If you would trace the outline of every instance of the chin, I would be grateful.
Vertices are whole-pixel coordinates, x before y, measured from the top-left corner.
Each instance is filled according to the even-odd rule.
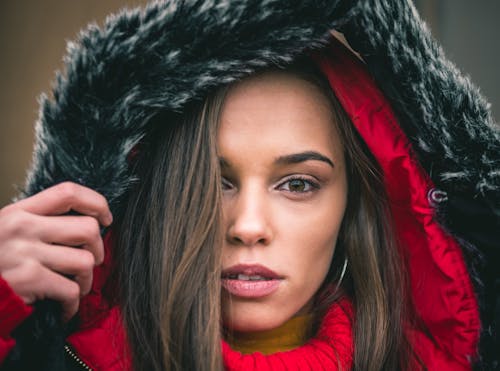
[[[240,332],[257,332],[275,329],[283,324],[293,316],[293,313],[288,316],[288,315],[277,309],[267,308],[254,308],[260,304],[246,305],[240,305],[233,303],[230,310],[223,309],[223,320],[224,326],[229,330]]]

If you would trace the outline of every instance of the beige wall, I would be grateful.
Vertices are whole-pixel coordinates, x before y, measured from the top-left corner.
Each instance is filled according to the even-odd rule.
[[[66,40],[73,39],[79,30],[91,21],[102,22],[107,14],[125,6],[131,7],[146,2],[145,0],[44,0],[40,1],[26,0],[1,0],[0,5],[0,173],[0,207],[6,204],[16,193],[15,185],[23,184],[26,169],[30,163],[33,138],[33,126],[37,116],[38,107],[37,98],[41,92],[49,92],[55,71],[62,66],[61,60],[65,50]]]

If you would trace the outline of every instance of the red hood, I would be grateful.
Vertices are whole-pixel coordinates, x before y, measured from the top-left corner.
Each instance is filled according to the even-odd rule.
[[[366,71],[362,63],[357,59],[336,40],[326,52],[315,58],[330,82],[331,86],[353,123],[380,164],[384,173],[387,192],[395,222],[396,230],[403,247],[408,250],[410,274],[413,298],[418,313],[434,338],[438,346],[465,365],[476,356],[480,330],[480,320],[477,302],[461,249],[458,244],[436,221],[433,203],[438,194],[429,177],[420,165],[407,138],[398,124],[396,117],[389,104]],[[425,354],[429,348],[415,344],[425,360],[433,354]]]

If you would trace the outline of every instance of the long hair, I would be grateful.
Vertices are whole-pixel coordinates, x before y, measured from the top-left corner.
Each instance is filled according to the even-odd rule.
[[[120,235],[117,258],[120,299],[135,369],[146,370],[218,370],[222,368],[220,341],[221,336],[220,295],[220,247],[222,243],[220,171],[216,151],[216,131],[227,88],[223,87],[213,94],[202,104],[193,104],[184,115],[155,118],[156,128],[146,140],[135,163],[140,182],[132,194],[119,229]],[[318,324],[327,307],[344,295],[350,297],[355,307],[354,334],[354,370],[406,370],[420,363],[405,335],[405,326],[413,323],[414,314],[411,305],[404,256],[400,253],[391,222],[391,215],[385,191],[383,175],[377,162],[355,129],[323,76],[310,62],[299,61],[285,70],[316,86],[330,101],[336,127],[344,147],[348,185],[348,202],[338,239],[335,255],[326,279],[316,296],[319,300],[315,312]],[[347,274],[335,291],[343,264],[347,257],[348,263]],[[166,121],[178,124],[165,126]]]
[[[127,207],[118,229],[120,236],[116,250],[117,285],[120,289],[120,303],[131,351],[134,370],[217,370],[222,368],[220,338],[220,250],[216,246],[221,246],[220,221],[220,174],[215,141],[215,125],[209,125],[217,120],[219,103],[209,99],[203,104],[196,104],[188,108],[185,116],[173,115],[156,117],[151,124],[154,128],[150,136],[144,140],[134,161],[139,184],[132,192]]]

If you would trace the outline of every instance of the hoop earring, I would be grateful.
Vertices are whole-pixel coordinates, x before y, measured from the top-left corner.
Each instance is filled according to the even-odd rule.
[[[347,269],[348,263],[348,259],[346,256],[345,258],[342,269],[341,274],[336,286],[335,290],[336,292],[339,288],[345,275]]]

